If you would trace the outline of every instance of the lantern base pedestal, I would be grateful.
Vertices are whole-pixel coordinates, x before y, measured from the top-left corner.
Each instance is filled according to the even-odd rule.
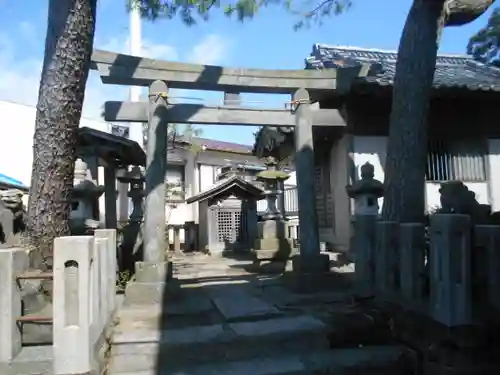
[[[258,223],[258,239],[255,240],[254,245],[254,250],[257,260],[276,260],[285,261],[290,258],[293,246],[293,241],[286,236],[286,223],[281,218],[276,220],[266,220]]]
[[[279,260],[286,261],[291,257],[292,253],[292,249],[293,241],[290,239],[269,238],[265,239],[256,239],[254,246],[254,252],[257,260]]]

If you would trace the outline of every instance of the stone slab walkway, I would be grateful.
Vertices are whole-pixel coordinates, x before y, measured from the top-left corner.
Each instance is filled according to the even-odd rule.
[[[118,315],[118,323],[115,330],[108,369],[108,375],[176,375],[249,374],[256,375],[301,374],[347,374],[361,364],[372,368],[381,368],[396,361],[402,353],[402,348],[392,346],[359,348],[329,351],[328,334],[329,315],[333,310],[344,309],[350,303],[349,282],[353,275],[335,275],[317,288],[318,292],[300,293],[293,287],[298,282],[290,275],[260,275],[253,272],[252,262],[218,258],[203,255],[183,256],[174,256],[174,273],[181,284],[180,297],[163,305],[128,305],[122,308]]]

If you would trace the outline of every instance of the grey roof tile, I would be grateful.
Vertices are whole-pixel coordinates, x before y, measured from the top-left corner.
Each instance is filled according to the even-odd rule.
[[[386,51],[371,49],[365,49],[353,47],[341,47],[315,44],[311,54],[306,60],[306,69],[319,69],[336,68],[355,65],[368,62],[378,64],[380,68],[375,75],[360,79],[366,83],[375,83],[381,85],[392,85],[395,72],[397,53],[393,51]],[[489,91],[500,91],[500,69],[488,66],[475,61],[470,57],[457,55],[438,55],[434,80],[434,88],[466,88],[470,90]]]

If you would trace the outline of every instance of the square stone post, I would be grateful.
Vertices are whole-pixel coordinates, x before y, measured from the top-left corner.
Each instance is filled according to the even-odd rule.
[[[459,214],[435,214],[430,216],[430,260],[430,313],[433,318],[448,327],[473,324],[472,307],[471,225],[470,216]]]
[[[24,248],[10,248],[0,249],[0,305],[1,309],[0,316],[0,332],[1,336],[0,353],[0,368],[9,364],[20,353],[22,346],[22,336],[21,329],[17,322],[17,318],[22,315],[22,292],[15,277],[19,274],[23,272],[28,268],[29,262],[28,256]]]
[[[297,181],[297,187],[299,210],[300,255],[293,259],[294,270],[307,273],[314,272],[329,271],[329,256],[320,254],[318,222],[316,207],[314,165],[314,155],[313,134],[312,130],[313,124],[313,111],[308,91],[304,89],[299,89],[294,94],[293,99],[297,104],[295,112],[296,125],[294,133],[295,137],[295,162]]]
[[[118,221],[121,223],[125,223],[128,221],[129,211],[128,188],[128,184],[126,183],[118,182],[117,185],[118,196],[117,199],[118,203],[117,206]],[[117,177],[123,176],[127,174],[129,168],[123,166],[118,169]]]
[[[117,205],[116,182],[116,175],[115,170],[113,166],[106,166],[104,169],[104,175],[105,197],[105,225],[107,229],[117,229]]]

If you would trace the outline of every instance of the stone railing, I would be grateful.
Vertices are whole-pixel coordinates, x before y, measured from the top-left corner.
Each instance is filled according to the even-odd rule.
[[[21,350],[22,346],[22,331],[18,320],[22,313],[22,292],[16,279],[17,275],[26,271],[29,265],[29,258],[27,252],[22,247],[2,247],[0,250],[0,306],[2,310],[2,314],[0,314],[0,333],[2,337],[2,342],[0,345],[0,369],[3,366],[8,366]]]
[[[423,223],[402,223],[378,221],[375,215],[357,216],[355,222],[354,249],[358,294],[366,296],[374,296],[376,300],[396,305],[403,310],[423,315],[448,327],[465,326],[474,324],[488,316],[494,315],[500,308],[500,226],[486,225],[478,225],[472,226],[470,216],[457,214],[436,214],[431,216],[427,234]]]
[[[73,236],[56,238],[54,244],[53,293],[53,343],[54,375],[83,374],[94,372],[101,373],[107,342],[107,338],[110,332],[116,307],[115,299],[116,283],[116,231],[112,229],[97,229],[93,236]]]

